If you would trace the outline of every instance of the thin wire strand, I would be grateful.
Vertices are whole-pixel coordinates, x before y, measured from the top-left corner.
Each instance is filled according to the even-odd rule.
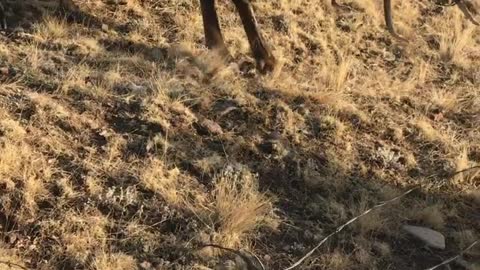
[[[472,248],[479,243],[480,243],[480,240],[477,240],[474,242],[469,246],[463,250],[458,254],[457,255],[450,258],[430,268],[424,270],[432,270],[436,269],[441,266],[446,265],[460,257],[464,253]]]
[[[342,225],[338,227],[335,231],[331,233],[327,236],[305,255],[295,263],[289,267],[284,270],[289,270],[293,269],[297,267],[305,260],[309,257],[319,248],[331,237],[343,230],[344,228],[358,219],[366,215],[372,211],[378,208],[385,206],[385,205],[395,201],[407,195],[413,191],[419,188],[419,185],[408,190],[402,194],[389,200],[380,203],[367,210],[361,214],[351,219]]]

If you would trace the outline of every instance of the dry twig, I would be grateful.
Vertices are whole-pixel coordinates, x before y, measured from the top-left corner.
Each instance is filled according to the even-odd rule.
[[[0,259],[0,264],[4,264],[8,266],[10,269],[14,269],[11,267],[16,267],[22,269],[27,270],[29,269],[19,264],[13,263],[14,262],[2,261]]]

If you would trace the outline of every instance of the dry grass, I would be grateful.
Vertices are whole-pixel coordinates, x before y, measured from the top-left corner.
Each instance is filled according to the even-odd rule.
[[[212,203],[209,210],[210,214],[213,214],[212,227],[217,228],[214,233],[214,242],[227,247],[237,247],[247,238],[249,234],[255,231],[258,227],[265,226],[275,229],[278,223],[272,213],[272,199],[263,194],[259,193],[257,178],[249,172],[244,170],[236,171],[232,168],[228,168],[214,181],[215,187],[212,196]]]
[[[421,221],[424,224],[430,227],[435,229],[440,230],[445,226],[445,219],[440,206],[436,205],[432,205],[423,209],[417,213],[414,213],[417,215],[417,219]]]
[[[142,183],[147,189],[152,191],[158,194],[170,205],[176,206],[180,206],[186,203],[187,198],[184,192],[188,191],[188,187],[187,183],[182,183],[180,179],[181,175],[179,170],[177,169],[166,170],[165,165],[161,161],[157,160],[153,160],[148,166],[149,167],[143,169]]]
[[[94,268],[100,270],[112,270],[116,269],[123,270],[132,270],[137,269],[137,263],[134,258],[128,255],[119,253],[120,254],[108,254],[104,253],[96,257],[94,264]]]
[[[302,269],[424,269],[457,252],[479,237],[480,170],[472,170],[447,178],[453,172],[480,165],[480,72],[480,29],[468,23],[456,8],[440,8],[431,1],[394,1],[398,31],[411,41],[401,45],[387,35],[383,22],[381,1],[348,1],[351,10],[336,10],[327,0],[254,1],[259,22],[280,63],[273,74],[259,77],[249,66],[249,46],[233,5],[227,1],[218,3],[226,41],[237,62],[226,66],[203,46],[203,25],[197,1],[125,1],[121,6],[102,0],[71,1],[73,16],[67,17],[54,13],[54,2],[18,1],[25,9],[23,21],[10,13],[9,20],[23,28],[8,35],[0,34],[0,259],[35,269],[211,269],[227,260],[224,254],[212,249],[196,250],[199,244],[209,242],[237,249],[245,248],[258,255],[270,269],[281,269],[299,257],[339,225],[381,201],[392,198],[413,184],[421,184],[421,189],[398,202],[367,215],[337,235],[302,265]],[[447,237],[447,248],[436,257],[402,233],[400,226],[409,223],[435,228]],[[463,256],[468,263],[480,260],[478,247]]]
[[[33,26],[35,30],[34,34],[36,39],[41,42],[50,41],[58,41],[68,37],[69,32],[70,28],[64,20],[53,17],[46,17],[41,20],[41,22]]]

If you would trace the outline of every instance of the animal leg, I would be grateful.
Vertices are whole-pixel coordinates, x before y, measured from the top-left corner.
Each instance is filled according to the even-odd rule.
[[[221,56],[229,60],[231,59],[230,53],[226,47],[224,41],[219,24],[218,17],[215,7],[215,0],[200,0],[203,20],[204,27],[205,41],[207,48],[217,51]]]
[[[0,1],[0,28],[3,29],[7,29],[7,25],[6,18],[5,10],[3,5]]]
[[[267,45],[261,34],[251,5],[248,0],[233,0],[234,3],[240,15],[245,31],[247,35],[252,52],[257,64],[257,69],[263,74],[270,72],[274,69],[276,64],[276,60]]]
[[[407,40],[396,33],[394,26],[392,17],[391,0],[384,0],[384,13],[386,25],[388,30],[392,36],[398,40],[403,42],[407,42]]]

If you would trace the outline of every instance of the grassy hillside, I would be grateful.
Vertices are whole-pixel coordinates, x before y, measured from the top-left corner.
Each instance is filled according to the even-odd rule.
[[[420,188],[398,201],[376,210],[347,227],[319,248],[299,269],[426,269],[448,258],[480,238],[480,169],[456,172],[480,165],[480,28],[468,22],[457,8],[437,6],[434,1],[393,0],[398,31],[411,42],[404,44],[394,41],[384,29],[381,0],[349,0],[349,10],[335,10],[327,0],[254,1],[259,23],[281,64],[271,76],[257,76],[240,21],[230,1],[217,1],[226,40],[236,62],[223,67],[203,46],[203,28],[198,1],[168,0],[72,1],[66,14],[57,11],[55,1],[6,1],[10,30],[0,34],[0,269],[243,269],[224,266],[236,262],[231,255],[212,248],[200,248],[202,243],[214,243],[234,249],[245,249],[257,255],[269,269],[282,269],[292,264],[337,227],[381,201],[394,197],[417,184]],[[437,230],[446,236],[446,250],[430,249],[401,230],[403,224],[420,225]],[[463,255],[464,266],[453,262],[450,269],[480,269],[480,244]]]

